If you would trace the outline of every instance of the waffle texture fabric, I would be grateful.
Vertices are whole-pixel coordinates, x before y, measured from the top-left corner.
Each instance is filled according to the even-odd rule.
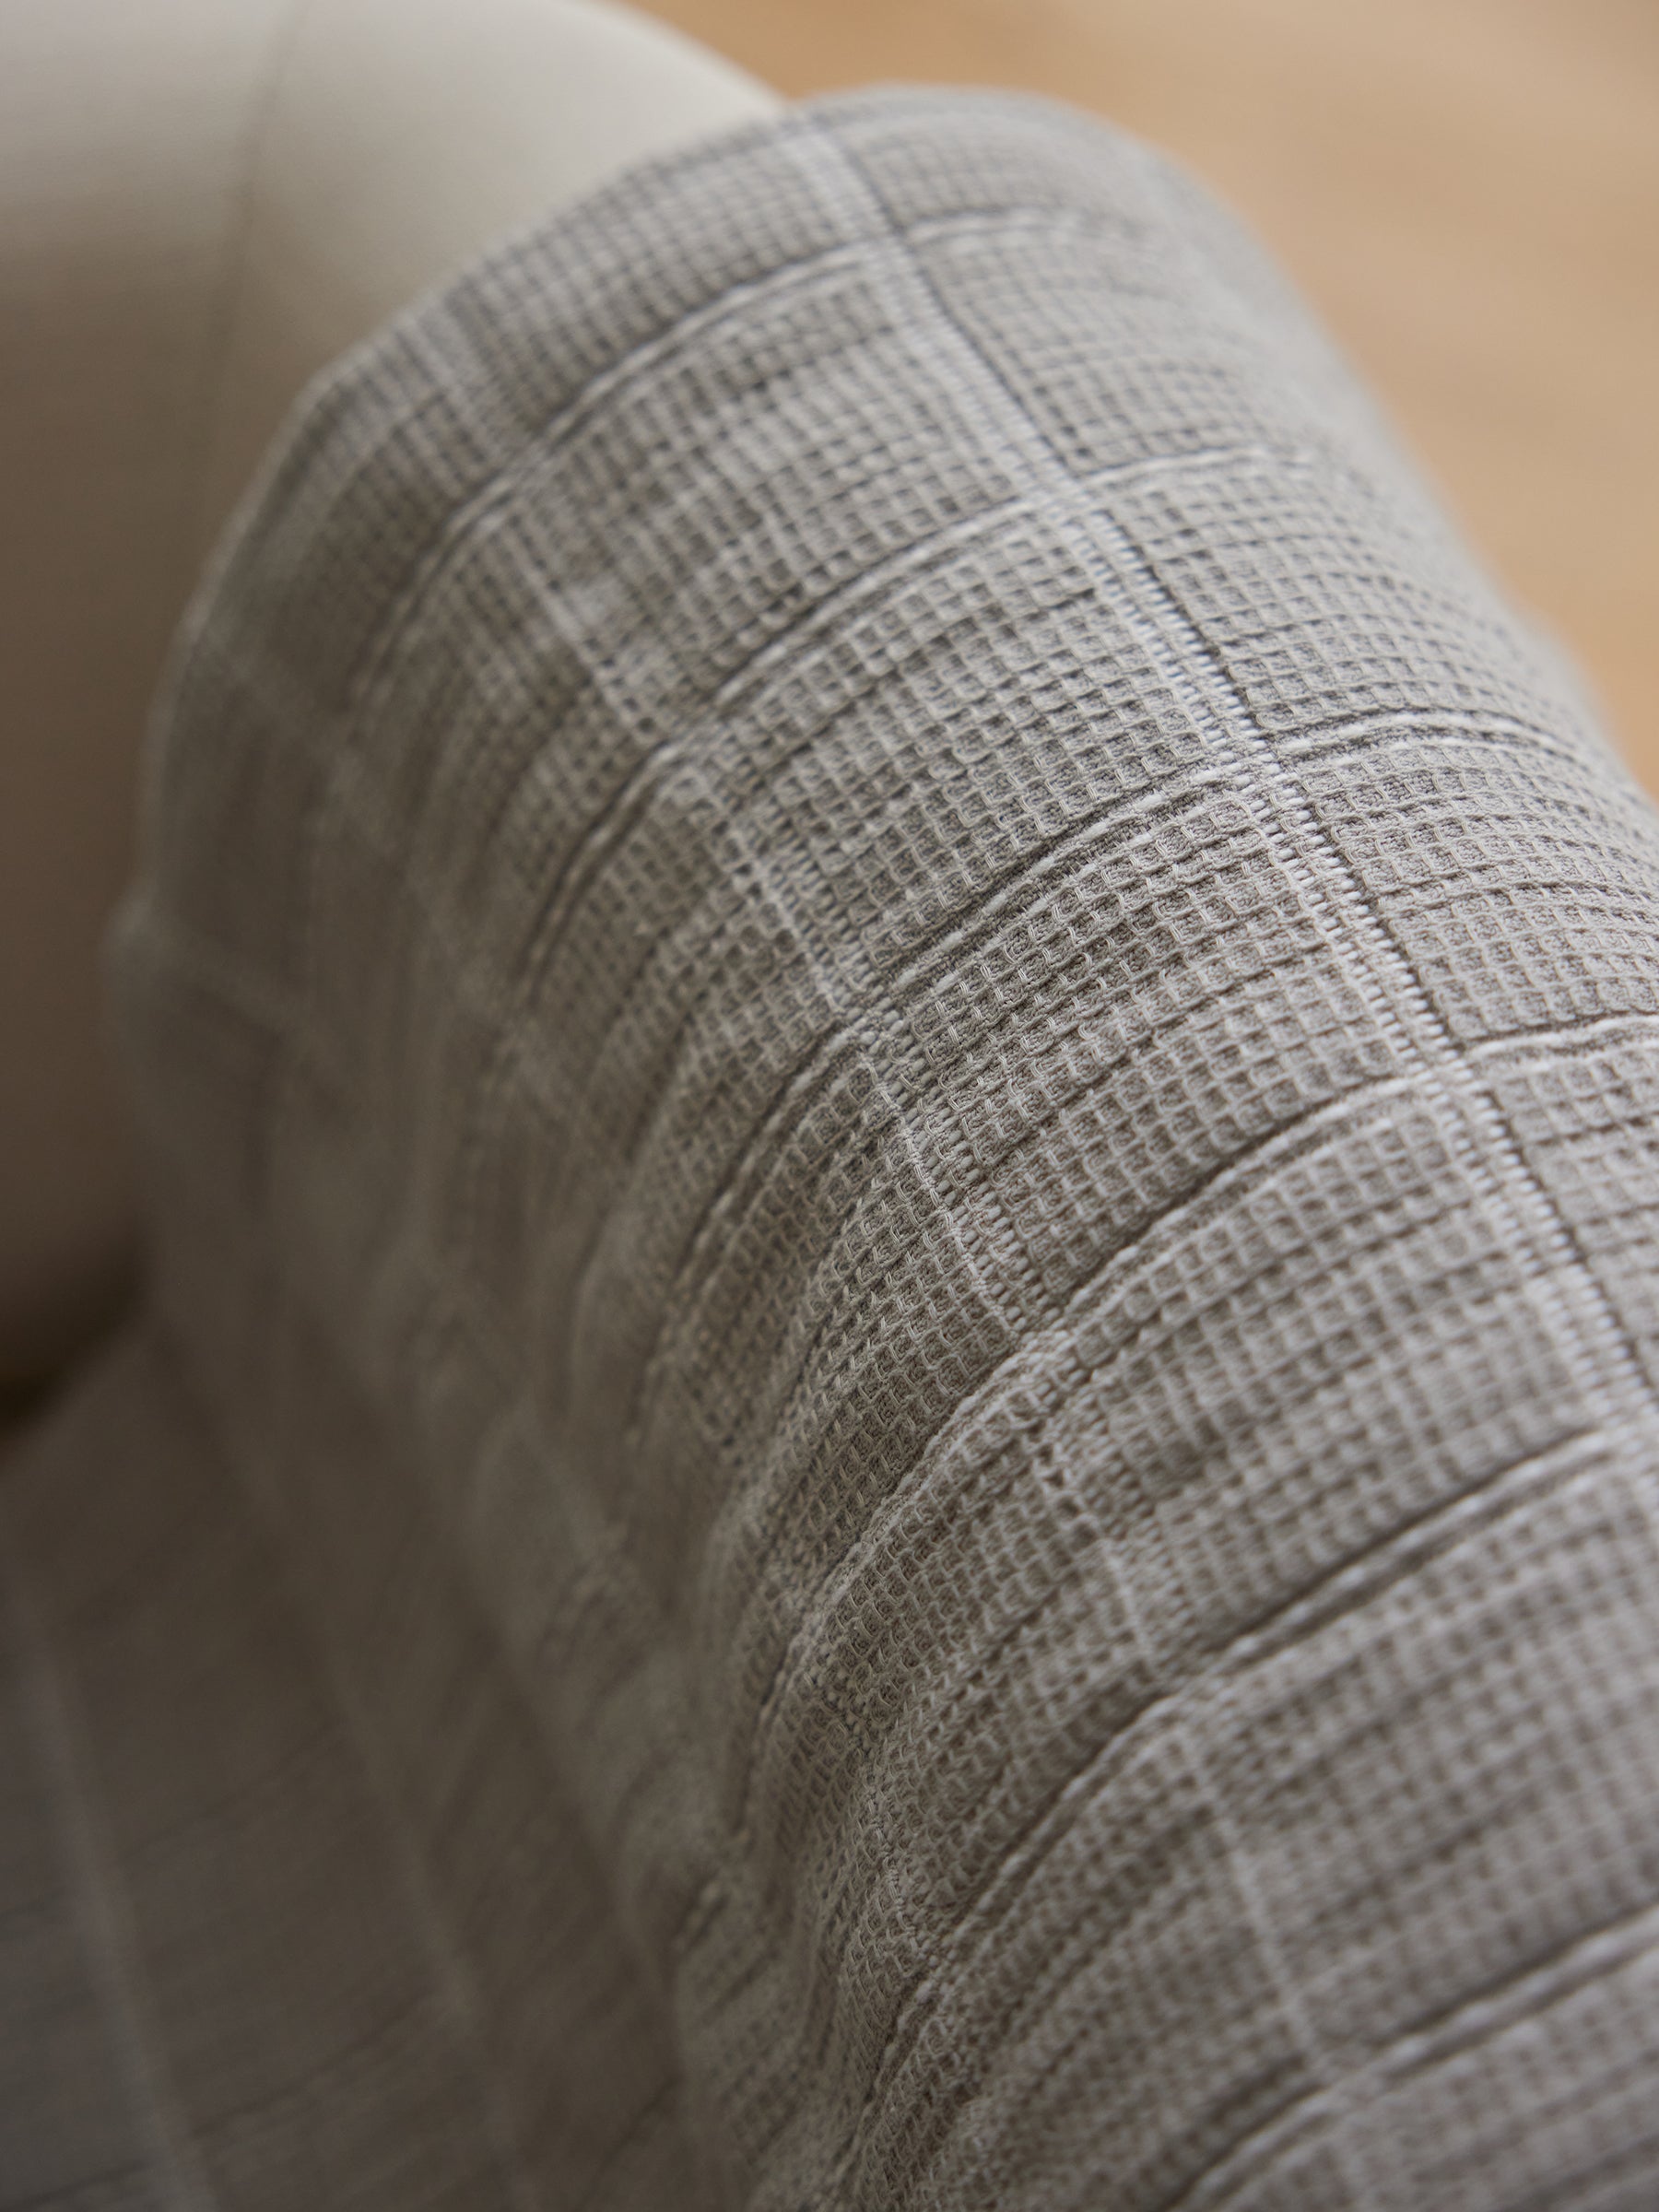
[[[1659,834],[1559,665],[1493,594],[1294,300],[1225,218],[1149,152],[1066,111],[997,96],[885,92],[832,100],[646,170],[472,266],[311,393],[188,619],[159,718],[144,868],[113,952],[116,1006],[147,1164],[157,1266],[145,1312],[7,1475],[8,1677],[0,1773],[0,2206],[201,2212],[681,2212],[685,2206],[1453,2212],[1659,2204]]]

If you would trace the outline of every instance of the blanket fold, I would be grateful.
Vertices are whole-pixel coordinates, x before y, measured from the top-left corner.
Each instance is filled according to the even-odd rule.
[[[1248,240],[1151,152],[1066,110],[1004,96],[894,91],[835,98],[647,168],[486,257],[331,371],[305,398],[187,620],[158,720],[144,865],[112,949],[113,994],[147,1170],[155,1267],[144,1315],[4,1479],[10,1665],[0,1718],[0,2205],[412,2212],[715,2206],[1634,2212],[1659,2200],[1659,829],[1558,667],[1478,571],[1319,332]]]

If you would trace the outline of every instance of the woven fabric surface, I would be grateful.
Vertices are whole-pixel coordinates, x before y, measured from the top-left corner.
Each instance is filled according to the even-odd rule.
[[[157,1253],[147,1312],[5,1479],[8,1673],[0,1719],[0,2206],[267,2212],[865,2207],[1636,2212],[1659,2201],[1659,830],[1553,657],[1493,594],[1323,339],[1246,240],[1152,154],[1065,110],[998,96],[887,91],[824,101],[630,177],[477,264],[333,371],[304,403],[187,621],[159,720],[144,866],[112,960]]]

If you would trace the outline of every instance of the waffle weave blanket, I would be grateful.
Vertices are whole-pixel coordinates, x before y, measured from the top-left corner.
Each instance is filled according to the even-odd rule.
[[[187,619],[158,720],[143,870],[112,949],[112,993],[146,1164],[155,1265],[143,1312],[5,1477],[9,1674],[0,1717],[0,2206],[156,2212],[751,2212],[1650,2211],[1659,2201],[1659,832],[1555,656],[1496,596],[1307,315],[1231,223],[1151,153],[1066,111],[1000,96],[888,91],[824,101],[647,169],[484,258],[335,368],[304,400]]]

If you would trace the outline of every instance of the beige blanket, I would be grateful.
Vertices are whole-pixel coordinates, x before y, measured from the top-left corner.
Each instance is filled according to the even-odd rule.
[[[5,1481],[10,1664],[0,1716],[0,2207],[333,2212],[869,2207],[1637,2212],[1659,2203],[1659,836],[1559,675],[1477,573],[1314,331],[1225,220],[1147,152],[1062,111],[988,97],[888,93],[829,102],[628,179],[425,302],[311,394],[187,627],[159,722],[145,868],[116,947],[115,995],[147,1166],[156,1265],[146,1313]]]

